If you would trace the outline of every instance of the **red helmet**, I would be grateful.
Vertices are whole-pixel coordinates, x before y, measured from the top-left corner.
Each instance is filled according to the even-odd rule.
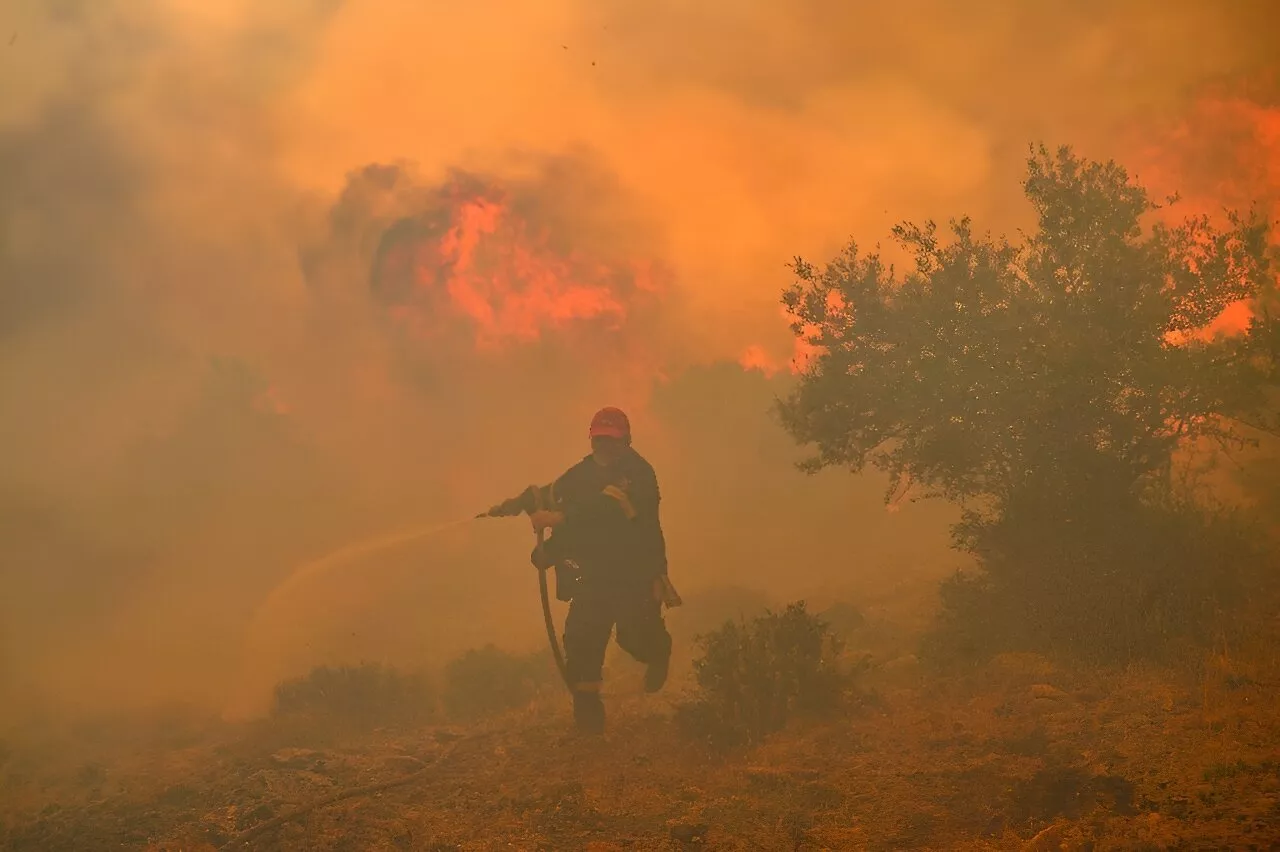
[[[608,437],[629,440],[631,436],[630,424],[627,415],[618,408],[606,407],[597,412],[592,418],[589,429],[589,438]]]

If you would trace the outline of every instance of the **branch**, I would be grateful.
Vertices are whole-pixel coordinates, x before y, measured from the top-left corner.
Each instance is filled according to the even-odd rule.
[[[1224,419],[1261,433],[1280,439],[1280,432],[1274,430],[1242,419],[1225,415],[1219,415]]]
[[[410,784],[425,777],[466,740],[462,740],[439,756],[431,763],[402,777],[349,789],[298,807],[292,810],[258,824],[240,833],[219,847],[219,852],[240,847],[263,834],[302,817],[313,811],[350,798],[378,793],[393,788]]]

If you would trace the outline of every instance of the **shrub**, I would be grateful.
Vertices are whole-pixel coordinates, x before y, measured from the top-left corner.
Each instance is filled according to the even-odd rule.
[[[277,720],[305,720],[353,730],[369,730],[380,727],[402,727],[430,721],[436,713],[436,696],[430,680],[423,674],[407,674],[379,664],[367,663],[358,666],[320,667],[313,669],[307,676],[281,682],[275,689],[272,717]]]
[[[461,720],[476,719],[525,706],[547,685],[557,677],[552,661],[546,652],[518,655],[488,645],[483,648],[470,650],[449,663],[445,668],[443,702],[450,717]]]
[[[1267,561],[1258,539],[1230,513],[1206,511],[1196,506],[1115,501],[1096,517],[1081,513],[1038,518],[1013,517],[975,529],[972,537],[985,571],[976,575],[958,575],[943,584],[941,617],[938,627],[926,640],[923,654],[935,662],[979,662],[1003,650],[1027,651],[1103,664],[1171,657],[1189,644],[1206,645],[1224,625],[1223,613],[1238,613],[1247,588],[1257,588],[1256,577]]]
[[[824,621],[807,611],[804,602],[796,602],[779,613],[770,612],[750,620],[729,621],[697,640],[702,653],[694,664],[696,687],[693,697],[678,708],[678,718],[686,732],[717,747],[751,744],[783,728],[794,714],[818,714],[838,707],[852,678],[839,667],[838,658],[843,647]]]

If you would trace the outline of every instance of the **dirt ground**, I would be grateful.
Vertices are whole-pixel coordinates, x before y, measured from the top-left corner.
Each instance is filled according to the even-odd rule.
[[[567,702],[558,693],[525,710],[466,727],[446,726],[345,736],[265,725],[235,727],[176,714],[104,721],[16,737],[0,754],[0,837],[6,850],[207,850],[221,848],[246,830],[269,827],[241,848],[279,850],[731,850],[1280,849],[1280,714],[1274,701],[1277,661],[1256,654],[1249,665],[1221,654],[1180,670],[1064,671],[1035,656],[1006,656],[963,676],[932,677],[910,655],[874,664],[863,680],[864,699],[841,719],[799,721],[760,747],[719,755],[682,735],[672,718],[672,696],[645,698],[636,691],[633,671],[613,679],[609,731],[601,740],[569,736]],[[409,783],[331,803],[281,825],[266,822],[345,790],[409,777]]]

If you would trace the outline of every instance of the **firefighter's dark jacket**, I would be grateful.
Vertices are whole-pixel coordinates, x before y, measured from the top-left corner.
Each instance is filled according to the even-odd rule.
[[[620,458],[608,467],[601,466],[589,454],[547,487],[547,497],[565,516],[565,522],[556,528],[547,543],[548,556],[554,561],[571,560],[579,566],[584,580],[612,585],[649,581],[667,571],[665,539],[659,518],[660,493],[654,468],[637,452],[629,447]]]

